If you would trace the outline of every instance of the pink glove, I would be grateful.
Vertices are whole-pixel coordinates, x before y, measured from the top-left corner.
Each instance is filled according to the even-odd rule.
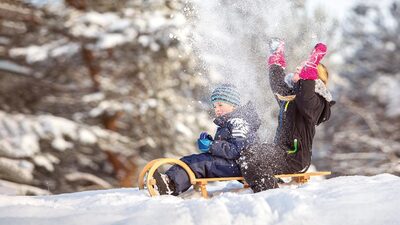
[[[317,67],[319,63],[326,54],[327,50],[327,46],[323,43],[318,43],[314,48],[309,58],[306,62],[299,75],[301,79],[308,80],[315,80],[318,78],[318,74]]]
[[[278,38],[272,38],[269,42],[269,46],[271,53],[270,57],[268,59],[268,65],[270,66],[275,64],[284,68],[286,67],[286,63],[284,53],[285,50],[284,41]]]

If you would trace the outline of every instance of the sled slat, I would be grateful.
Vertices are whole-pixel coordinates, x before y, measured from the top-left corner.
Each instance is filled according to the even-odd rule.
[[[276,178],[285,178],[296,177],[313,176],[322,176],[329,175],[332,173],[329,171],[317,171],[315,172],[300,173],[292,174],[285,174],[275,175]]]
[[[318,171],[314,172],[303,173],[293,174],[285,174],[275,175],[276,178],[290,178],[297,183],[301,184],[306,183],[308,182],[311,176],[320,176],[329,175],[332,173],[329,171]],[[244,181],[244,177],[222,177],[220,178],[196,178],[195,181],[201,192],[202,197],[207,198],[208,198],[208,193],[206,189],[207,182],[226,181],[236,180],[239,181]],[[244,188],[248,188],[249,186],[245,181],[244,184]]]

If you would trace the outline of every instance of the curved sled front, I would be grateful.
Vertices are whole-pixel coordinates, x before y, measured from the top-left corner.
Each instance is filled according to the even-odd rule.
[[[161,166],[165,164],[169,164],[172,165],[176,164],[182,167],[187,173],[192,184],[196,184],[195,183],[196,178],[195,175],[192,171],[189,166],[182,161],[178,159],[166,158],[159,158],[161,159],[157,159],[153,160],[146,165],[140,174],[139,179],[139,189],[144,189],[144,178],[147,172],[146,186],[151,196],[155,196],[159,194],[158,193],[154,188],[155,183],[156,185],[156,182],[153,176],[155,171]]]
[[[155,159],[146,164],[144,168],[142,170],[139,176],[138,181],[138,185],[140,190],[143,190],[144,189],[145,181],[144,183],[144,178],[146,174],[154,164],[157,161],[161,159]]]

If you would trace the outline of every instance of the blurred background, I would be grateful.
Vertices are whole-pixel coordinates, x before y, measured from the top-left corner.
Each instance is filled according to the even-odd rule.
[[[266,59],[268,55],[268,38],[279,37],[286,40],[288,71],[293,71],[308,55],[315,43],[322,40],[328,44],[328,54],[323,61],[330,73],[329,87],[337,103],[333,108],[331,120],[318,127],[313,147],[313,164],[319,170],[332,170],[335,175],[371,175],[383,173],[400,174],[400,0],[338,0],[334,1],[312,0],[280,1],[276,0],[4,0],[0,1],[0,194],[37,195],[71,192],[86,190],[136,186],[138,173],[149,160],[161,157],[179,157],[197,152],[195,141],[201,131],[214,132],[213,116],[209,99],[210,92],[216,84],[228,81],[237,85],[242,91],[244,102],[250,100],[255,102],[263,123],[260,133],[263,141],[271,141],[275,133],[278,109],[268,85]]]

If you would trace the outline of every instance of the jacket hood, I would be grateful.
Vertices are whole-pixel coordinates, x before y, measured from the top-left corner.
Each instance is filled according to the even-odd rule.
[[[329,120],[331,113],[331,106],[333,106],[336,102],[332,100],[332,97],[329,91],[326,87],[321,80],[317,79],[315,90],[316,93],[325,99],[324,109],[323,110],[317,122],[317,125],[328,120]]]
[[[261,125],[261,120],[259,116],[256,111],[256,109],[254,105],[250,100],[247,104],[239,107],[234,111],[225,115],[218,117],[214,119],[214,123],[218,126],[224,126],[224,125],[229,119],[234,118],[241,118],[247,121],[251,125],[252,129],[257,130],[258,130]]]
[[[315,92],[324,98],[325,98],[326,101],[331,102],[333,98],[330,92],[327,88],[325,84],[324,84],[322,80],[318,79],[316,80],[315,81]]]

